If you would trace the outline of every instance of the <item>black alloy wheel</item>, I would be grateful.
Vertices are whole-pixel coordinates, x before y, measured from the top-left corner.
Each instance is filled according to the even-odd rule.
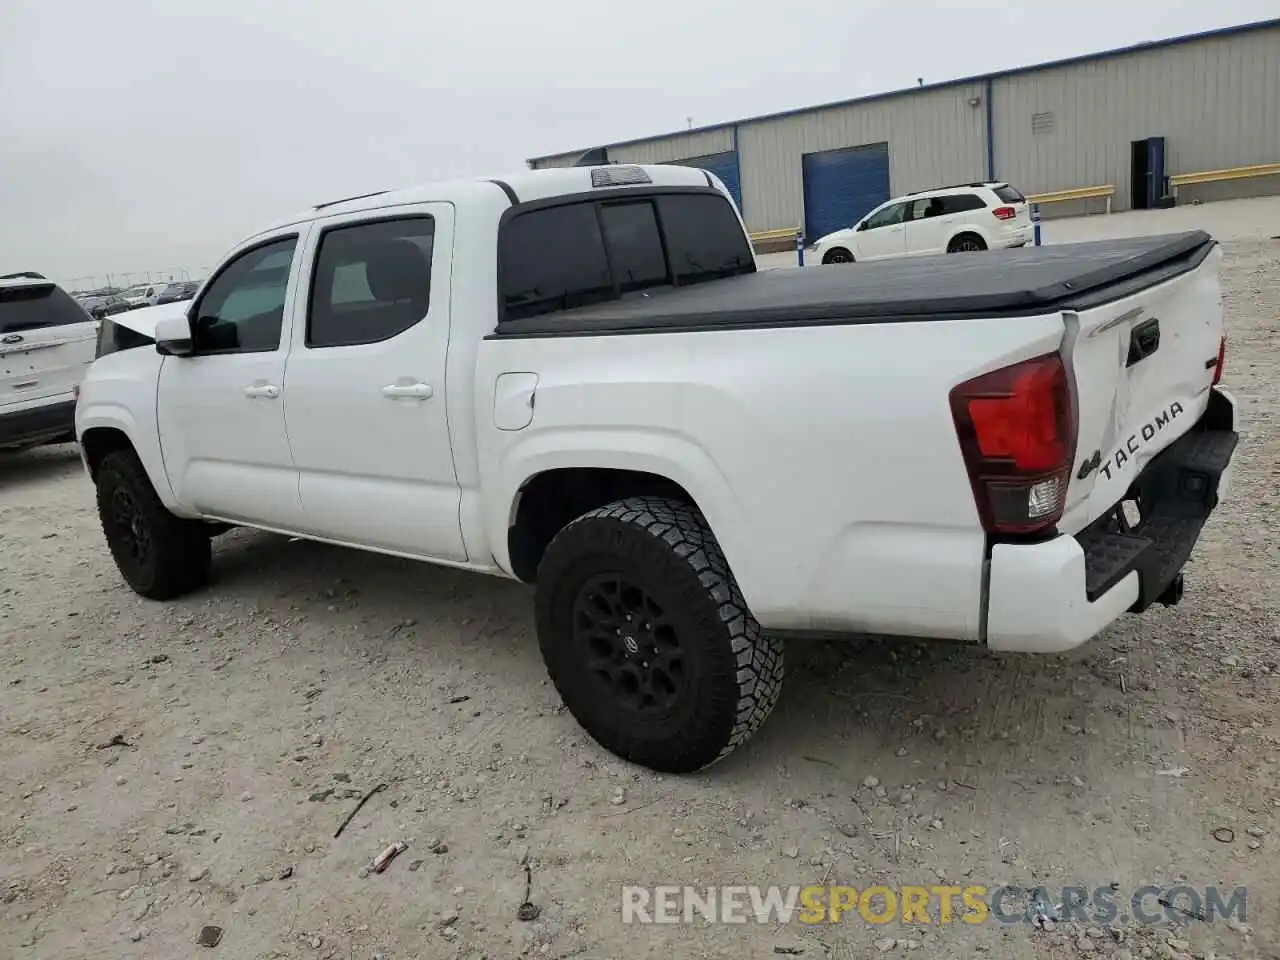
[[[653,716],[667,715],[678,705],[686,687],[685,658],[676,627],[662,606],[643,588],[621,575],[609,573],[592,578],[580,589],[574,609],[574,639],[581,647],[590,675],[598,682],[600,695],[613,698],[620,707],[638,714]]]

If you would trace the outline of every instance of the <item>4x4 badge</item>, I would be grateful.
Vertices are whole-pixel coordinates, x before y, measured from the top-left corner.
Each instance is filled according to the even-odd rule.
[[[1085,480],[1087,477],[1101,466],[1101,451],[1095,451],[1090,457],[1082,463],[1077,474],[1078,480]]]
[[[13,333],[0,338],[0,343],[11,344],[22,342],[25,339],[19,334]]]

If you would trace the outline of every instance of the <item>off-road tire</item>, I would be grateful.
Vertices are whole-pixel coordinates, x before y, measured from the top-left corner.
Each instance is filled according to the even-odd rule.
[[[708,767],[747,741],[767,718],[779,698],[784,674],[783,642],[765,636],[750,613],[712,531],[699,511],[682,501],[651,497],[637,497],[618,501],[584,514],[560,530],[547,549],[537,571],[536,620],[540,647],[551,680],[572,715],[597,742],[620,757],[661,772],[686,773]],[[682,657],[687,649],[689,668],[670,716],[654,719],[639,717],[605,692],[586,664],[587,646],[575,633],[575,603],[594,578],[615,574],[635,583],[666,611],[666,619],[674,622]]]
[[[168,600],[195,590],[207,583],[211,565],[211,544],[202,522],[176,517],[161,502],[136,454],[129,449],[110,453],[98,467],[96,475],[97,501],[101,525],[117,567],[130,587],[141,596],[155,600]],[[138,525],[127,530],[120,518],[120,505],[127,500]],[[147,548],[140,553],[130,548],[131,540],[136,539],[139,530],[146,536]]]

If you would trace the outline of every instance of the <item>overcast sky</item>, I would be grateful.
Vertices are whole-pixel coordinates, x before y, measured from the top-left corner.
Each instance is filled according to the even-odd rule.
[[[500,174],[529,157],[680,129],[768,112],[974,74],[1275,16],[1277,0],[859,0],[789,3],[778,0],[450,0],[0,0],[0,272],[31,268],[62,280],[114,272],[208,267],[229,244],[279,216],[327,199],[458,175]]]

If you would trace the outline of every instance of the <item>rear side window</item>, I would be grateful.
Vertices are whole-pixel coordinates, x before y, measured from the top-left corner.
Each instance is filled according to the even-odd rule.
[[[14,287],[0,287],[0,335],[63,325],[90,322],[91,318],[85,310],[61,288],[55,285],[33,285]]]
[[[330,229],[323,234],[318,251],[307,320],[306,346],[316,348],[370,344],[390,339],[411,328],[426,317],[430,302],[430,278],[435,222],[429,215],[379,222],[358,224]]]
[[[665,285],[684,285],[756,270],[752,254],[733,207],[721,194],[680,193],[629,197],[624,200],[581,201],[520,213],[503,225],[499,243],[499,290],[504,320],[515,320],[610,300],[644,288]]]
[[[1007,184],[994,188],[994,192],[1001,201],[1007,203],[1026,203],[1025,198],[1019,191]]]
[[[974,194],[961,194],[938,198],[941,202],[942,215],[985,209],[987,204],[978,196]]]

